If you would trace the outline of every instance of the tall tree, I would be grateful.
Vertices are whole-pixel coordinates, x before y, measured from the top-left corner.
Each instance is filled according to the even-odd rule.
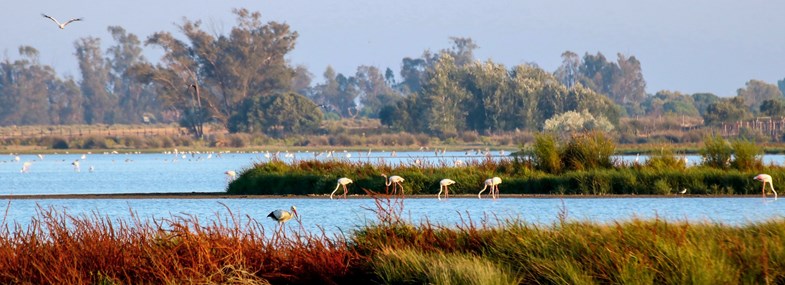
[[[77,57],[82,77],[80,84],[84,99],[85,122],[89,124],[104,123],[110,124],[115,123],[115,112],[117,104],[117,99],[112,90],[110,83],[110,73],[111,65],[107,63],[101,51],[100,38],[89,37],[78,40],[75,44]]]
[[[762,102],[768,100],[781,100],[785,98],[776,86],[759,80],[749,80],[746,84],[745,88],[741,88],[737,90],[737,96],[742,97],[749,111],[755,113],[759,112],[760,108]]]
[[[155,93],[153,86],[136,80],[134,72],[149,65],[142,54],[141,42],[136,35],[127,32],[122,27],[116,26],[110,26],[108,29],[116,43],[116,44],[108,49],[108,56],[107,61],[111,67],[110,78],[111,87],[118,100],[118,121],[125,123],[138,123],[143,122],[145,116],[160,113],[160,103]]]
[[[575,85],[578,79],[579,73],[579,69],[581,64],[581,60],[579,56],[575,53],[571,51],[566,51],[561,54],[562,59],[562,63],[560,67],[556,70],[555,75],[556,77],[565,87],[570,88]]]
[[[360,114],[366,117],[376,118],[383,105],[392,105],[402,97],[394,91],[392,87],[384,77],[379,69],[373,66],[360,66],[357,70],[355,77],[356,82],[359,93],[358,95],[361,106]]]
[[[54,72],[51,67],[39,65],[38,56],[38,50],[29,46],[23,46],[18,49],[22,59],[12,62],[7,59],[2,63],[0,71],[0,113],[0,125],[7,125],[19,124],[23,125],[38,124],[50,124],[49,114],[48,87],[55,78]]]

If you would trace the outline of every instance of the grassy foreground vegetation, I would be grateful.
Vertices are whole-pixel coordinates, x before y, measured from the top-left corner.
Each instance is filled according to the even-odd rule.
[[[376,197],[378,222],[359,227],[350,234],[334,236],[308,233],[295,223],[288,225],[286,234],[265,234],[266,226],[273,222],[232,216],[221,221],[203,223],[192,217],[173,217],[155,222],[111,220],[98,214],[75,216],[49,209],[41,209],[28,227],[5,224],[0,233],[0,284],[176,284],[189,283],[212,284],[337,284],[360,283],[403,284],[592,284],[622,283],[645,284],[782,284],[785,279],[785,220],[779,219],[740,226],[716,224],[634,219],[605,224],[568,220],[565,209],[557,222],[550,225],[538,225],[516,220],[504,220],[494,226],[474,222],[468,216],[462,224],[447,227],[428,224],[413,225],[402,219],[404,200],[386,197]]]

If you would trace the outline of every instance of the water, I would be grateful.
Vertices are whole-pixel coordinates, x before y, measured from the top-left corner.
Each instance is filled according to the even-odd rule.
[[[515,219],[534,224],[550,225],[558,221],[560,214],[570,220],[589,221],[604,223],[629,220],[636,217],[644,219],[655,218],[672,221],[709,222],[731,225],[741,225],[785,217],[785,201],[757,198],[680,198],[509,198],[497,199],[455,198],[439,201],[434,198],[411,198],[404,201],[403,219],[418,224],[427,221],[433,224],[446,225],[459,225],[470,220],[476,224],[487,222],[492,225],[503,219]],[[26,227],[40,209],[53,209],[73,216],[90,217],[96,213],[113,221],[121,220],[130,221],[132,214],[146,221],[184,217],[196,217],[203,226],[212,221],[227,221],[232,215],[242,223],[252,218],[271,230],[277,223],[266,217],[273,209],[288,209],[295,204],[307,231],[317,232],[322,229],[329,234],[349,233],[361,226],[376,221],[375,206],[373,199],[342,199],[338,200],[306,198],[282,199],[72,199],[12,200],[8,208],[7,219]],[[296,225],[290,220],[289,226]]]
[[[44,194],[152,193],[223,192],[228,182],[224,173],[227,169],[239,171],[251,167],[253,163],[269,160],[266,153],[187,154],[169,154],[88,154],[83,159],[81,154],[46,155],[43,159],[35,155],[19,155],[18,162],[13,155],[0,156],[0,195]],[[557,220],[561,212],[571,219],[604,222],[629,219],[633,217],[715,222],[737,225],[784,217],[785,202],[752,198],[680,198],[505,198],[494,201],[490,199],[453,198],[447,201],[438,201],[434,198],[406,199],[404,217],[416,224],[426,220],[436,224],[455,225],[470,217],[475,222],[485,219],[494,223],[497,218],[512,218],[539,224],[550,224]],[[66,199],[12,200],[7,210],[6,221],[27,225],[38,210],[52,208],[76,216],[97,214],[113,219],[129,220],[132,214],[145,219],[157,219],[181,216],[192,216],[204,221],[229,218],[229,211],[242,220],[250,217],[272,227],[276,224],[265,216],[274,209],[286,209],[295,204],[303,217],[303,225],[309,230],[325,229],[328,233],[346,232],[375,219],[373,199],[334,200],[305,198],[289,199],[239,199]],[[451,165],[485,158],[485,154],[472,152],[449,152],[437,154],[431,151],[398,152],[341,152],[329,156],[311,152],[279,153],[278,157],[286,161],[298,159],[335,159],[353,161],[385,162],[393,164],[423,162]],[[785,159],[784,155],[768,155],[764,157],[764,163],[782,165]],[[618,156],[621,161],[633,162],[637,156]],[[491,159],[505,159],[499,151],[493,151]],[[24,162],[32,162],[27,172],[20,172]],[[691,165],[699,161],[698,156],[688,156]],[[71,163],[78,159],[80,167],[78,173]],[[0,207],[6,208],[5,201],[0,201]],[[639,162],[646,160],[642,155]]]

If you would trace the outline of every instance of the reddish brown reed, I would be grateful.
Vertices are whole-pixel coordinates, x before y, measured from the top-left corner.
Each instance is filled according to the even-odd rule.
[[[316,283],[335,284],[361,273],[351,272],[361,258],[349,249],[343,236],[328,237],[325,233],[310,234],[301,229],[283,238],[265,236],[265,227],[250,216],[240,220],[230,212],[228,219],[216,219],[206,224],[191,216],[174,216],[162,220],[144,221],[132,214],[131,221],[112,220],[97,213],[81,216],[72,216],[63,211],[39,207],[38,212],[26,228],[16,223],[11,227],[6,223],[0,232],[0,274],[0,283],[67,284],[80,284],[104,282],[123,283],[235,283],[263,284],[267,283],[308,284]]]

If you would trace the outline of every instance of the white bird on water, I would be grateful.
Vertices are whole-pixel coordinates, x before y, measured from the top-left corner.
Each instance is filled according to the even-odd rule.
[[[42,14],[42,16],[51,20],[57,24],[60,29],[64,29],[66,25],[70,24],[70,23],[83,20],[83,18],[73,18],[63,23],[61,23],[53,17],[49,16],[45,14]]]
[[[343,191],[344,189],[343,195],[345,199],[348,191],[347,186],[347,185],[353,183],[353,181],[351,179],[344,177],[343,178],[339,178],[337,181],[337,185],[333,192],[331,193],[330,198],[331,199],[333,199],[333,196],[335,192],[339,189],[339,187],[343,186]]]

